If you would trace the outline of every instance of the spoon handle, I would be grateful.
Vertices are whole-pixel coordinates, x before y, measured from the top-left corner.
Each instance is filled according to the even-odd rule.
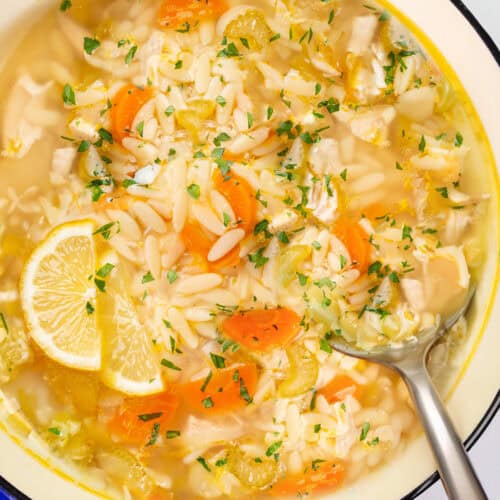
[[[449,498],[453,500],[479,500],[488,499],[479,481],[461,441],[431,380],[424,365],[422,363],[417,369],[409,370],[401,370],[403,376],[419,414],[438,465],[438,469],[445,489]]]

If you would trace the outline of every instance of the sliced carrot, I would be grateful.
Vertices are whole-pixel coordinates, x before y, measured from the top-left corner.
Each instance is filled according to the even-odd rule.
[[[111,115],[112,125],[112,133],[114,138],[117,142],[121,142],[131,131],[132,124],[135,117],[144,104],[152,98],[153,94],[152,88],[148,87],[143,89],[131,84],[127,84],[118,91],[112,101]]]
[[[244,160],[244,155],[240,154],[234,154],[230,153],[226,148],[223,154],[223,159],[229,161],[239,162],[243,162]]]
[[[285,346],[295,337],[299,330],[301,317],[291,310],[286,308],[277,308],[273,309],[253,310],[234,314],[223,321],[222,326],[223,333],[240,344],[249,349],[256,351],[267,351],[275,347],[281,347]]]
[[[303,496],[311,494],[310,492],[331,489],[340,485],[344,479],[345,473],[345,469],[342,463],[338,462],[327,462],[313,463],[312,467],[302,474],[291,475],[277,482],[269,492],[274,496],[288,496],[300,494]]]
[[[155,423],[160,424],[160,428],[165,427],[175,416],[179,403],[179,398],[172,391],[168,391],[152,396],[128,398],[124,400],[109,423],[108,427],[111,433],[119,437],[125,442],[132,444],[145,445],[150,437]]]
[[[220,16],[228,8],[225,0],[164,0],[160,6],[157,17],[160,25],[166,27],[174,29],[180,27],[186,23],[193,25],[201,20],[208,19],[212,19]]]
[[[240,261],[239,253],[240,249],[239,245],[237,246],[222,258],[214,262],[208,262],[207,257],[208,253],[214,242],[203,229],[197,221],[188,220],[185,225],[181,233],[181,237],[188,252],[199,259],[203,267],[209,270],[219,271],[228,268],[237,266]]]
[[[230,204],[235,214],[238,224],[247,234],[253,231],[256,221],[257,205],[256,194],[254,190],[246,180],[230,171],[226,178],[222,174],[218,168],[214,173],[213,179],[216,188],[227,200]]]
[[[346,396],[349,391],[356,399],[359,399],[361,392],[361,388],[349,375],[339,374],[332,379],[328,384],[319,390],[317,394],[325,397],[329,403],[340,401]]]
[[[372,221],[376,220],[377,218],[381,218],[390,213],[390,211],[387,206],[381,203],[375,203],[362,210],[362,214],[367,218]]]
[[[363,274],[367,271],[370,261],[371,247],[368,236],[362,227],[356,222],[350,219],[344,218],[337,221],[334,226],[333,232],[342,242],[346,247],[351,259],[353,262],[353,267],[357,269]]]
[[[111,209],[128,210],[128,207],[130,199],[125,189],[119,188],[109,194],[106,194],[100,197],[98,201],[93,204],[93,207],[98,210],[106,210]]]
[[[209,414],[223,413],[240,409],[244,407],[250,403],[255,392],[258,376],[256,364],[249,364],[231,368],[218,370],[212,373],[212,376],[181,385],[179,389],[181,396],[184,400],[193,410]]]
[[[181,233],[181,238],[186,248],[189,253],[199,255],[205,258],[214,242],[206,233],[198,222],[193,220],[187,220]]]

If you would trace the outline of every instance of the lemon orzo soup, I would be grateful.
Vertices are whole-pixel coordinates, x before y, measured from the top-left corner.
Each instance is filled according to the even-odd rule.
[[[406,341],[436,323],[462,300],[483,259],[483,235],[479,222],[487,216],[489,175],[482,163],[481,141],[449,82],[404,26],[376,3],[357,0],[203,0],[64,0],[34,26],[10,58],[0,83],[3,94],[0,168],[6,180],[1,185],[0,385],[8,402],[25,423],[24,433],[41,439],[52,452],[99,479],[110,496],[139,499],[314,496],[341,487],[399,453],[419,429],[403,381],[386,369],[335,353],[329,342],[338,335],[365,348]],[[446,375],[446,358],[467,332],[463,319],[440,346],[440,368]]]

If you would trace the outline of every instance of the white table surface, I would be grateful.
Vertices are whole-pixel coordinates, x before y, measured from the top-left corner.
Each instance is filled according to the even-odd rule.
[[[500,499],[500,412],[470,452],[470,456],[475,467],[478,475],[490,499],[495,500]],[[475,16],[489,34],[498,47],[500,44],[500,0],[463,0],[464,3]],[[447,498],[440,480],[419,497],[419,500],[444,500]]]

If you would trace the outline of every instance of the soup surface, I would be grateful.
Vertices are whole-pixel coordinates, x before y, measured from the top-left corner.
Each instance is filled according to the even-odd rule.
[[[338,335],[364,348],[406,341],[437,322],[461,302],[484,257],[480,222],[487,212],[488,184],[475,131],[449,82],[404,26],[376,4],[355,0],[166,0],[64,0],[30,30],[2,74],[1,169],[6,180],[1,185],[0,385],[18,417],[17,430],[41,438],[51,451],[89,473],[111,496],[140,499],[316,496],[349,483],[402,450],[418,429],[407,391],[397,376],[379,367],[334,352],[329,341]],[[466,334],[463,319],[440,348],[444,367],[448,350]]]

